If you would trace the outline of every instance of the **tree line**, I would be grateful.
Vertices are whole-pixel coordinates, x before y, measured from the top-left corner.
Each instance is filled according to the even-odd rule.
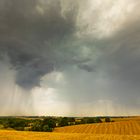
[[[29,118],[15,118],[11,117],[7,118],[7,117],[5,118],[0,118],[0,123],[3,127],[5,129],[13,129],[23,131],[38,131],[47,132],[51,132],[53,131],[55,127],[60,127],[72,125],[84,124],[97,123],[102,123],[102,119],[99,117],[85,117],[81,118],[69,117],[52,117],[36,118],[31,119]],[[110,117],[106,117],[105,120],[105,122],[111,122],[111,121]]]

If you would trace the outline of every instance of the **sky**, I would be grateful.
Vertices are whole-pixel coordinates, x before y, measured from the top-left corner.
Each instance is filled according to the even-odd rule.
[[[0,0],[0,115],[31,115],[76,116],[106,116],[110,115],[114,116],[121,115],[140,115],[140,56],[140,1],[136,0],[85,0],[11,0]]]

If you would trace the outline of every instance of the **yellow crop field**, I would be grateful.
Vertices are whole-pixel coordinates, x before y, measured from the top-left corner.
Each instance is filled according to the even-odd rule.
[[[91,124],[77,125],[64,127],[58,128],[55,129],[54,132],[34,132],[22,131],[4,130],[0,130],[0,140],[140,140],[140,120],[139,118],[135,119],[136,118],[130,119],[129,117],[129,120],[113,122],[109,123],[103,123]]]
[[[74,133],[59,133],[53,132],[55,133],[43,132],[26,132],[14,131],[10,131],[0,130],[0,140],[140,140],[140,135],[121,135],[109,134],[111,135],[107,134],[90,134]]]
[[[140,121],[136,121],[132,120],[134,121],[126,121],[116,122],[106,123],[90,124],[78,125],[74,126],[70,126],[58,128],[55,129],[55,132],[72,133],[82,133],[99,134],[112,134],[129,135],[139,135],[140,133]]]

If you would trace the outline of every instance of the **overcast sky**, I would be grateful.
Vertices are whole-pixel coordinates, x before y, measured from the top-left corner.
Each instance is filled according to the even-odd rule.
[[[74,116],[86,116],[109,115],[140,115],[140,26],[140,1],[136,0],[77,0],[0,0],[0,115],[51,115]]]

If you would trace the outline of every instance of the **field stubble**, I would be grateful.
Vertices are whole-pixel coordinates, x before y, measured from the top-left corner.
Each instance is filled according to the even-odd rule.
[[[0,130],[0,140],[140,140],[140,119],[129,119],[129,120],[113,122],[109,123],[88,124],[80,125],[68,126],[66,127],[56,128],[53,133],[49,132],[34,132],[22,131],[4,130]]]

